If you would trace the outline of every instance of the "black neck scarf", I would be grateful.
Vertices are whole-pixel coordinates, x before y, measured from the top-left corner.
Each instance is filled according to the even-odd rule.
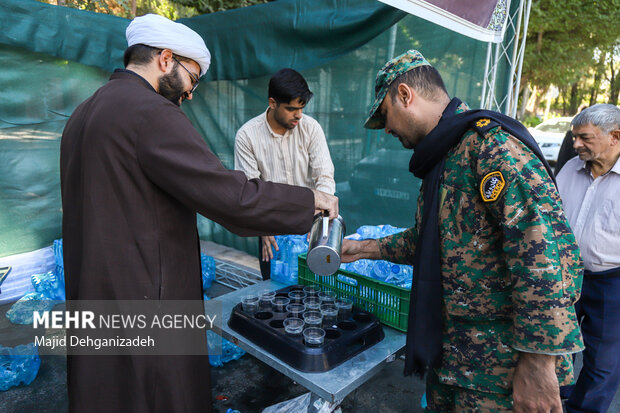
[[[406,347],[405,375],[415,374],[422,377],[429,367],[439,367],[441,360],[443,321],[440,246],[438,217],[439,213],[439,192],[446,156],[450,150],[460,142],[463,135],[478,119],[487,118],[499,123],[504,131],[519,139],[536,154],[552,177],[552,172],[535,141],[524,126],[517,121],[500,113],[484,110],[471,110],[456,114],[456,110],[463,103],[457,98],[453,98],[444,111],[438,124],[416,147],[408,169],[417,177],[423,179],[423,203],[422,220],[419,226],[419,234],[413,261],[413,275]]]

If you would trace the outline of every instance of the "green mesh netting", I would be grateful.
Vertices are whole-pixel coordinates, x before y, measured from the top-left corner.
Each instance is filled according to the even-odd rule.
[[[281,0],[264,5],[188,19],[183,22],[202,33],[213,54],[213,65],[207,76],[221,80],[202,81],[192,101],[182,107],[211,148],[228,168],[233,168],[234,134],[244,122],[265,110],[267,103],[267,85],[270,75],[282,66],[301,70],[314,94],[305,112],[319,121],[325,132],[335,167],[335,177],[343,215],[350,233],[360,225],[388,223],[400,227],[411,226],[420,182],[408,172],[409,150],[404,150],[396,139],[383,133],[364,129],[363,124],[372,100],[376,71],[391,57],[415,47],[443,74],[449,93],[466,101],[474,108],[479,107],[487,48],[487,44],[460,35],[413,16],[403,17],[403,13],[372,0],[341,1],[329,0]],[[0,65],[0,178],[0,257],[36,249],[61,236],[61,207],[58,163],[60,134],[71,111],[106,81],[112,68],[120,65],[127,20],[21,0],[0,3]],[[237,237],[211,221],[198,217],[201,238],[231,246],[255,254],[256,239]],[[22,22],[23,32],[13,20],[30,15]],[[75,36],[86,28],[93,27],[90,35]],[[254,30],[239,30],[243,23]]]

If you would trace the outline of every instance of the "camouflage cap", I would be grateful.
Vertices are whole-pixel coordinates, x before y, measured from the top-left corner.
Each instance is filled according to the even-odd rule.
[[[369,112],[369,116],[364,125],[365,128],[372,129],[381,129],[385,127],[384,120],[377,111],[384,99],[386,95],[389,85],[397,78],[408,71],[417,67],[430,64],[419,51],[412,49],[399,56],[394,58],[386,63],[382,69],[377,74],[375,84],[375,101]]]

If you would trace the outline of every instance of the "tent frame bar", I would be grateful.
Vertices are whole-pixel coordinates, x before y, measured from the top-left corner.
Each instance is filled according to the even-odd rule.
[[[532,0],[518,0],[518,6],[511,12],[511,5],[509,0],[507,7],[508,12],[506,24],[505,39],[500,43],[488,43],[484,77],[480,107],[501,112],[510,116],[515,117],[517,113],[518,100],[527,32]],[[498,94],[501,86],[498,82],[506,82],[498,73],[501,65],[506,65],[508,80],[505,94]]]

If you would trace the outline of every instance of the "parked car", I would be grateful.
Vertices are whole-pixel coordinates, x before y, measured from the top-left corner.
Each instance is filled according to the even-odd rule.
[[[570,130],[570,123],[573,117],[560,117],[551,119],[545,121],[533,128],[527,128],[538,144],[546,160],[551,164],[555,164],[557,161],[559,151],[566,132]]]

